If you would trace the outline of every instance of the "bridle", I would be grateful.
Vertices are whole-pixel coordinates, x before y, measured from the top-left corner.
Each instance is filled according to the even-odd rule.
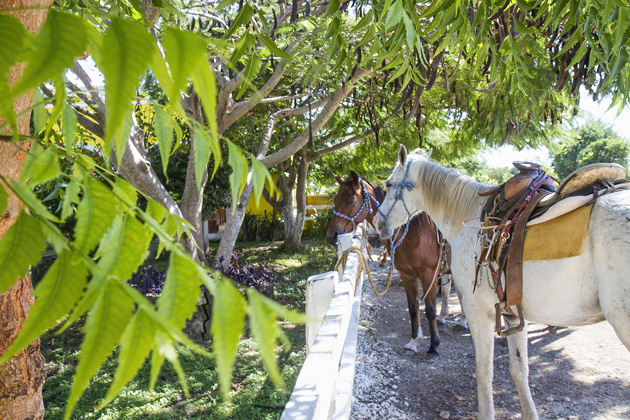
[[[374,211],[371,204],[371,200],[374,200],[377,211],[380,206],[379,201],[367,191],[364,180],[362,178],[358,178],[361,185],[361,188],[364,199],[360,207],[356,213],[351,217],[337,211],[334,208],[332,212],[334,215],[351,222],[352,224],[352,231],[354,231],[356,227],[355,222],[356,219],[366,206],[368,214],[372,214]]]
[[[409,211],[402,195],[404,189],[410,192],[414,189],[414,184],[407,179],[411,161],[408,161],[403,178],[400,183],[396,186],[394,199],[394,203],[390,207],[386,215],[384,214],[379,207],[377,211],[382,217],[385,224],[390,213],[397,201],[402,201],[404,208],[407,213],[407,221],[406,221],[403,233],[399,239],[394,243],[392,240],[397,235],[400,230],[400,227],[395,230],[390,236],[391,252],[390,251],[391,259],[391,267],[394,267],[394,261],[396,248],[402,243],[408,231],[411,219],[414,215],[415,211],[413,213]]]

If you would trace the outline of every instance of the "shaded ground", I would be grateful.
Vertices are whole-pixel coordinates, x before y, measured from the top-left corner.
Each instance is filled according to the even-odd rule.
[[[458,419],[475,418],[477,409],[473,346],[469,331],[448,323],[438,328],[441,334],[440,357],[429,361],[424,360],[424,352],[429,345],[428,338],[423,341],[425,349],[417,355],[402,350],[410,338],[410,328],[404,290],[396,274],[391,287],[384,297],[376,297],[367,280],[364,286],[362,312],[359,327],[359,338],[352,419],[434,419],[445,418]],[[542,419],[630,419],[630,354],[617,338],[611,326],[606,321],[590,326],[571,328],[554,328],[539,324],[530,324],[529,339],[530,383],[539,414]],[[514,385],[508,372],[508,349],[495,340],[495,367],[494,386],[495,406],[498,419],[520,418],[520,406]],[[375,280],[382,290],[388,271],[374,263],[369,263]],[[460,315],[459,303],[453,291],[449,297],[452,320]],[[423,315],[422,326],[424,332],[428,334],[428,325]]]

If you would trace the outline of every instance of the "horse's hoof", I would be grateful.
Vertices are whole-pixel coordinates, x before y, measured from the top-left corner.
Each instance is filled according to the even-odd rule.
[[[404,346],[403,351],[406,350],[413,351],[411,352],[417,353],[419,350],[418,345],[418,341],[421,337],[417,339],[413,339]]]
[[[427,351],[424,361],[433,361],[437,359],[439,357],[439,353],[437,351],[433,350],[434,351],[428,350],[430,351]]]
[[[469,328],[469,327],[466,321],[459,321],[455,324],[458,326],[464,329],[468,330]]]

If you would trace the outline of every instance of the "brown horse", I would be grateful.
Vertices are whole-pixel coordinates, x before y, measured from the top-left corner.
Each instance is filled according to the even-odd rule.
[[[425,313],[429,323],[431,339],[428,355],[438,355],[437,348],[440,341],[436,320],[436,303],[438,290],[437,283],[434,279],[435,271],[440,269],[440,234],[426,214],[422,213],[410,221],[407,234],[395,250],[394,258],[394,266],[398,271],[406,292],[413,339],[404,347],[417,352],[419,342],[423,336],[419,320],[419,279],[425,294]],[[345,181],[341,176],[334,175],[340,187],[334,199],[334,211],[327,233],[328,242],[335,243],[338,235],[350,232],[365,219],[375,228],[374,218],[385,194],[385,190],[361,178],[351,170],[349,176]],[[443,298],[441,317],[441,323],[448,312],[448,296],[450,289],[450,282],[445,282],[442,290]],[[450,246],[445,243],[446,256],[444,265],[450,265]],[[401,230],[391,243],[396,243],[403,234]]]

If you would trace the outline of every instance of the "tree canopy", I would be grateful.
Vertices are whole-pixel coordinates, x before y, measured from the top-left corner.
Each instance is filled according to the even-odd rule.
[[[233,208],[250,192],[259,197],[270,178],[267,170],[316,145],[341,148],[371,129],[384,154],[397,142],[399,132],[411,143],[410,128],[423,146],[435,146],[437,154],[462,155],[481,146],[511,143],[520,146],[550,142],[549,130],[574,112],[578,86],[584,86],[595,96],[611,94],[616,105],[626,105],[630,91],[628,64],[630,4],[623,0],[502,1],[496,0],[412,2],[408,0],[287,2],[130,0],[57,0],[39,35],[32,35],[10,14],[0,14],[0,115],[3,119],[1,140],[18,147],[21,140],[34,140],[20,179],[1,176],[0,211],[6,209],[9,190],[28,207],[0,243],[0,290],[5,290],[36,261],[48,242],[60,256],[35,291],[36,300],[20,335],[2,360],[6,360],[68,314],[67,325],[87,313],[85,336],[65,417],[69,417],[83,389],[115,346],[120,346],[119,367],[104,405],[131,379],[151,353],[153,386],[165,359],[174,365],[185,387],[185,375],[178,365],[177,350],[182,344],[203,353],[180,329],[195,308],[201,284],[214,295],[212,330],[221,389],[227,397],[235,351],[247,315],[273,382],[281,383],[274,357],[275,342],[284,338],[276,318],[302,319],[249,289],[245,295],[218,273],[203,267],[195,258],[204,189],[222,163],[232,168],[228,177]],[[165,289],[154,306],[125,282],[146,257],[148,245],[154,234],[171,254]],[[176,201],[155,172],[166,171],[177,144],[185,141],[189,148],[182,199]],[[58,177],[67,185],[60,214],[52,214],[31,190]],[[17,116],[14,104],[21,95],[36,91],[32,136],[18,135]],[[71,148],[82,129],[91,133],[107,155],[104,164]],[[148,102],[160,163],[150,161],[150,143],[133,107],[139,102]],[[265,113],[250,129],[259,141],[240,140],[229,130],[253,112]],[[105,85],[101,90],[81,59],[89,54],[104,77]],[[7,82],[8,70],[22,62],[26,71],[14,85]],[[76,224],[70,237],[62,235],[59,227],[73,215]],[[149,72],[157,81],[158,90],[142,89]],[[60,127],[63,142],[49,141],[55,127]],[[389,124],[401,124],[388,135],[377,132]],[[191,132],[186,140],[178,129],[180,120]],[[138,206],[138,193],[147,198],[148,206]],[[354,147],[371,154],[369,142]],[[448,134],[425,138],[427,132]]]
[[[611,126],[599,121],[591,120],[572,130],[560,141],[552,155],[552,166],[559,177],[564,178],[577,169],[588,164],[603,162],[617,163],[624,166],[627,171],[630,155],[630,142],[617,134]]]

